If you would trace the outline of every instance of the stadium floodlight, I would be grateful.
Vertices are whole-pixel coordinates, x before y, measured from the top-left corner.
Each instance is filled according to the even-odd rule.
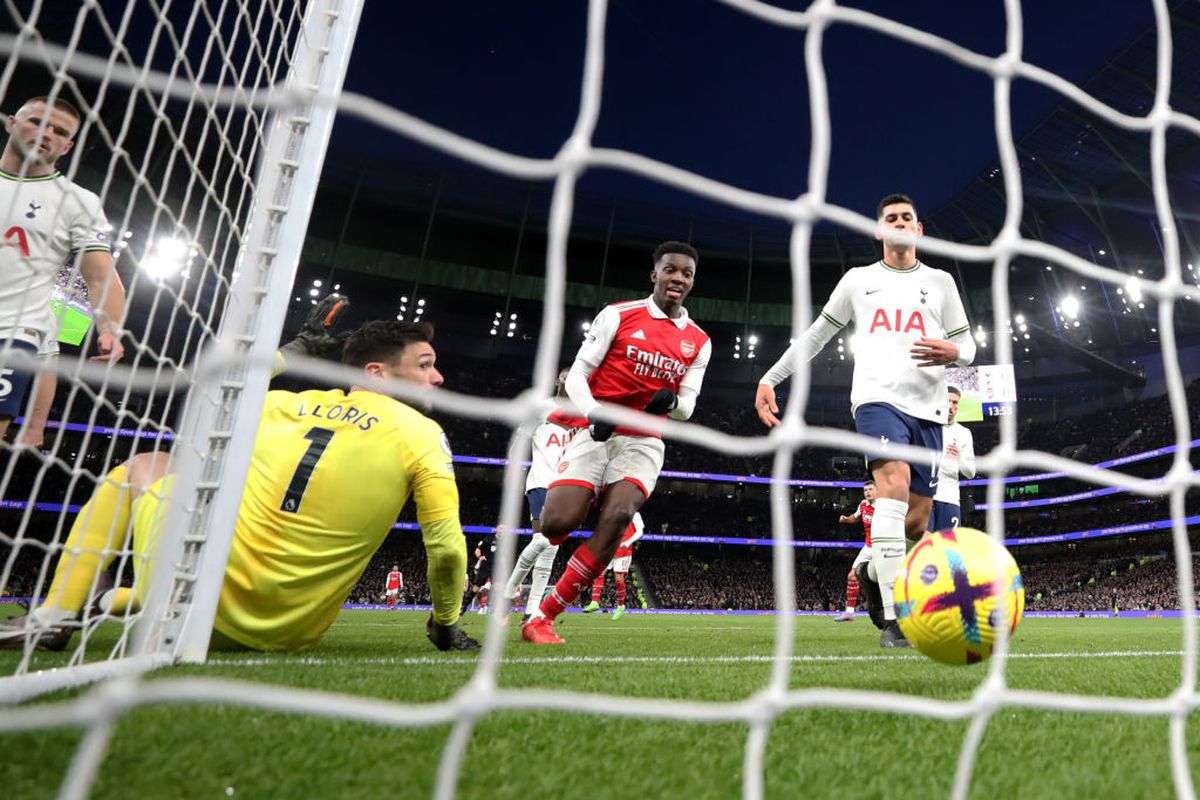
[[[1142,301],[1142,293],[1139,281],[1135,278],[1131,277],[1126,283],[1124,288],[1129,297],[1134,302]]]
[[[322,281],[318,279],[314,279],[313,282],[313,286],[319,289],[322,285]]]
[[[319,296],[320,292],[318,288],[312,288],[309,292],[310,296],[315,297]]]
[[[161,281],[173,277],[182,271],[189,254],[189,247],[185,241],[172,237],[164,237],[155,241],[150,251],[142,260],[140,267],[149,277],[156,281]]]
[[[1107,254],[1105,249],[1100,249],[1099,248],[1098,253],[1100,256],[1104,256]]]
[[[748,340],[749,345],[753,347],[758,343],[758,339],[757,335],[751,334]]]
[[[589,321],[584,321],[581,326],[583,332],[586,333],[590,330],[591,325]]]
[[[492,336],[496,336],[498,331],[496,331],[498,330],[494,327],[490,329],[490,335]]]
[[[400,301],[403,303],[407,303],[409,298],[405,295],[400,297]]]
[[[421,298],[416,301],[418,302],[417,303],[418,307],[423,307],[425,304],[425,299]]]
[[[1068,318],[1073,320],[1077,318],[1080,312],[1081,303],[1074,295],[1066,295],[1060,302],[1061,313]]]

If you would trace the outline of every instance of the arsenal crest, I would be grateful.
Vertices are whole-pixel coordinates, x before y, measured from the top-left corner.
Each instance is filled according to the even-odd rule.
[[[689,340],[682,340],[680,344],[681,353],[684,358],[690,358],[696,353],[696,347],[694,342]]]

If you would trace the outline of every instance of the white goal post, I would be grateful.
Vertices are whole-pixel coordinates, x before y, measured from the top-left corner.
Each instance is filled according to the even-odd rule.
[[[195,85],[175,80],[176,70],[192,75],[203,72],[204,64],[189,63],[183,45],[175,51],[176,65],[167,81],[144,66],[140,74],[38,41],[0,40],[12,63],[22,56],[36,60],[78,62],[82,75],[107,82],[131,81],[130,91],[151,93],[163,105],[179,100],[217,124],[202,126],[199,138],[189,138],[186,122],[169,132],[193,166],[202,159],[206,139],[220,139],[229,179],[244,181],[237,204],[217,211],[228,218],[228,235],[199,247],[212,265],[213,309],[204,309],[198,292],[193,314],[218,312],[213,325],[195,325],[186,350],[198,355],[164,379],[161,352],[134,367],[160,361],[150,374],[128,374],[128,386],[184,382],[185,406],[177,429],[160,419],[139,421],[139,430],[150,427],[173,439],[172,470],[177,476],[147,601],[140,614],[126,615],[124,644],[100,661],[86,651],[86,634],[69,666],[51,670],[29,670],[29,652],[14,675],[0,677],[0,701],[17,701],[50,691],[180,661],[204,660],[251,450],[289,300],[361,12],[363,0],[312,0],[305,2],[224,4],[256,40],[246,47],[242,64],[231,63],[233,45],[221,55],[232,86]],[[173,206],[165,187],[152,198],[157,222],[162,215],[180,227],[186,211]],[[78,362],[73,377],[81,381],[99,376],[117,385],[128,372],[119,367],[106,373]],[[243,115],[262,114],[261,124],[246,120],[239,140],[233,140],[229,118],[217,119],[219,107]],[[204,34],[222,50],[220,19]],[[22,531],[11,539],[13,557],[27,542]],[[187,238],[194,242],[203,239],[204,222],[200,220]],[[133,556],[124,543],[114,544],[124,562]],[[49,578],[42,574],[34,592],[44,594]],[[110,140],[113,134],[96,124],[99,139]],[[217,254],[218,247],[229,251],[231,268]],[[64,526],[61,520],[55,542],[60,549]],[[117,463],[110,455],[98,475]],[[189,32],[197,22],[195,12],[186,22]],[[151,245],[140,266],[155,256]],[[187,301],[178,295],[170,298],[180,307]],[[6,101],[20,90],[10,84]],[[70,85],[59,79],[64,99]],[[258,78],[238,84],[248,73]],[[177,20],[159,19],[164,28]]]

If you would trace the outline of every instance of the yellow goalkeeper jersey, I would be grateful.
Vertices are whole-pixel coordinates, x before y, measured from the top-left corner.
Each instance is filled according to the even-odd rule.
[[[392,397],[368,391],[345,391],[268,392],[254,447],[214,626],[217,631],[240,643],[260,650],[290,650],[312,646],[322,638],[411,494],[416,499],[420,526],[448,519],[458,531],[459,500],[451,462],[451,450],[439,424]]]

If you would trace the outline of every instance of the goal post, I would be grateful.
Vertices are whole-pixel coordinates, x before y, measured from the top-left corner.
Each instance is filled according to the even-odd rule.
[[[0,38],[0,50],[10,58],[0,93],[6,111],[14,111],[27,95],[46,94],[41,69],[54,76],[51,93],[74,101],[84,110],[79,139],[89,142],[91,155],[58,165],[71,180],[98,195],[112,226],[113,254],[137,311],[123,363],[106,369],[86,363],[86,352],[61,358],[63,422],[36,466],[14,470],[15,452],[0,484],[0,497],[23,497],[20,524],[0,529],[0,590],[38,606],[50,591],[55,556],[95,575],[79,618],[71,620],[70,661],[39,660],[28,638],[21,659],[0,676],[0,702],[17,702],[53,691],[205,657],[250,455],[282,330],[364,0],[305,0],[260,4],[245,0],[225,0],[215,16],[200,8],[126,6],[111,13],[83,6],[75,20],[77,30],[99,29],[114,51],[106,61],[88,55],[79,35],[65,47],[42,40],[34,18],[22,27],[22,36]],[[160,507],[164,522],[142,610],[108,614],[97,609],[104,568],[114,560],[126,582],[138,552],[119,534],[99,551],[67,544],[73,514],[110,471],[134,452],[171,445],[172,496]],[[122,623],[115,645],[91,637],[105,619]],[[58,511],[36,510],[44,497],[54,497]],[[65,501],[51,478],[63,472]],[[170,47],[170,72],[164,76],[162,51]],[[65,430],[80,438],[68,449]],[[101,424],[102,414],[116,417],[111,426]]]
[[[135,652],[167,651],[175,661],[198,662],[205,658],[260,414],[270,378],[269,365],[280,338],[334,119],[364,0],[314,0],[307,9],[284,91],[284,103],[274,107],[258,177],[259,189],[234,270],[232,293],[215,342],[201,359],[201,381],[193,388],[174,463],[178,471],[177,498],[169,507],[166,530],[171,534],[158,558],[173,569],[157,569],[135,643]]]

